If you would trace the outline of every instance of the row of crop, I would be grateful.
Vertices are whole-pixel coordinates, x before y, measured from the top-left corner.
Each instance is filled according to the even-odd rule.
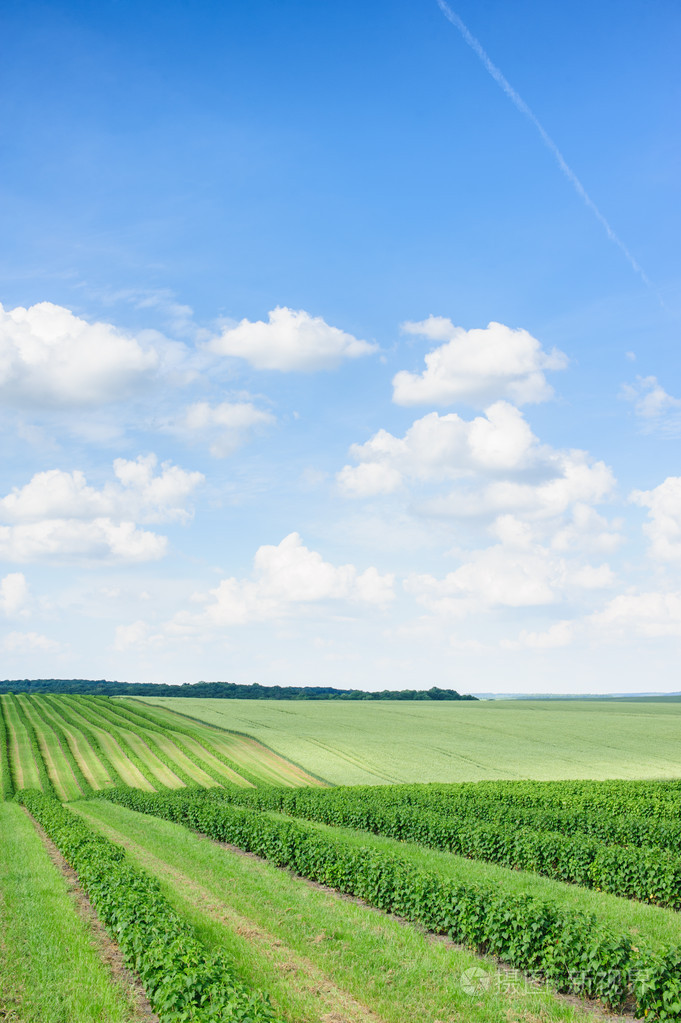
[[[135,729],[144,731],[144,741],[149,745],[153,744],[154,753],[187,785],[192,787],[198,783],[185,770],[162,749],[161,745],[147,734],[150,732],[161,735],[170,740],[174,745],[187,759],[220,785],[225,784],[225,776],[214,770],[212,766],[199,756],[176,736],[176,729],[170,730],[161,726],[153,720],[129,711],[106,697],[82,697],[82,699],[96,708],[99,714],[118,726],[128,728],[132,725]]]
[[[251,793],[231,788],[204,797],[250,806],[257,810],[272,810],[334,826],[348,827],[404,841],[416,842],[431,848],[516,869],[528,870],[553,879],[607,891],[617,895],[675,909],[681,908],[681,857],[665,850],[607,845],[587,837],[519,828],[512,823],[488,824],[405,805],[391,806],[374,797],[365,803],[350,790],[331,790],[318,799],[302,790],[262,789]]]
[[[54,789],[52,781],[49,775],[46,763],[36,730],[32,722],[28,716],[19,698],[11,694],[7,697],[10,700],[20,722],[24,727],[37,770],[40,787],[44,792],[54,795]]]
[[[428,870],[419,870],[413,863],[386,852],[359,846],[338,833],[323,831],[308,824],[201,797],[195,793],[151,794],[129,789],[109,789],[103,797],[127,807],[180,823],[219,841],[228,842],[315,881],[364,899],[373,906],[395,913],[430,930],[503,959],[515,967],[542,976],[562,990],[577,991],[617,1008],[634,998],[638,1014],[661,1020],[681,1019],[681,949],[654,949],[634,944],[629,934],[617,934],[599,924],[595,917],[529,896],[504,891],[503,884],[472,884]]]
[[[87,701],[87,697],[76,696],[69,699],[73,708],[90,726],[105,730],[116,742],[123,755],[133,764],[152,789],[164,788],[166,787],[154,772],[149,762],[143,758],[125,733],[121,728],[121,723],[100,712],[99,708],[91,706]],[[135,732],[136,736],[153,757],[161,761],[179,780],[186,784],[188,777],[180,768],[176,768],[172,761],[164,755],[158,756],[155,743],[148,742],[147,737]],[[194,784],[190,778],[189,783]]]
[[[0,798],[4,800],[11,799],[14,793],[13,772],[12,773],[10,750],[10,735],[8,726],[6,721],[2,701],[0,697],[0,761],[1,783]]]
[[[157,718],[152,710],[146,706],[143,710],[139,703],[128,702],[124,707],[121,701],[110,701],[115,708],[117,712],[137,721],[144,727],[154,726],[170,733],[175,741],[176,733],[190,738],[227,768],[248,783],[254,786],[260,784],[260,779],[212,745],[200,735],[198,730],[182,725],[179,720],[180,714],[173,710],[174,717],[178,719],[172,721],[172,728]],[[226,783],[225,776],[215,771],[204,761],[199,759],[183,745],[184,753],[222,786]],[[198,723],[202,731],[215,727],[205,723]],[[99,697],[96,699],[109,700],[109,697]]]
[[[66,733],[57,720],[47,713],[45,703],[38,697],[27,697],[30,701],[31,708],[46,728],[51,729],[62,752],[72,771],[77,784],[84,794],[89,794],[92,790],[70,745]]]
[[[122,778],[107,754],[97,735],[83,723],[81,719],[74,714],[66,707],[62,698],[49,695],[43,696],[49,707],[55,714],[60,715],[69,726],[81,733],[92,751],[100,761],[113,785],[124,785]]]
[[[681,796],[681,780],[627,780],[617,779],[603,781],[581,780],[544,781],[512,780],[449,784],[413,785],[414,796],[422,806],[426,800],[433,808],[438,803],[446,806],[453,792],[459,800],[466,798],[477,801],[482,797],[486,799],[498,799],[510,802],[517,806],[559,808],[569,806],[570,810],[611,813],[624,812],[651,818],[678,820],[678,807]]]
[[[77,873],[79,880],[103,922],[122,950],[127,965],[139,975],[151,1003],[163,1023],[215,1021],[219,1020],[252,1023],[276,1020],[268,1002],[260,993],[250,990],[237,979],[232,963],[222,951],[209,952],[197,937],[192,927],[178,915],[161,892],[157,881],[131,864],[120,847],[93,832],[83,820],[61,806],[58,801],[35,790],[23,790],[18,798],[41,825]]]
[[[329,789],[292,790],[267,797],[276,801],[268,803],[296,816],[314,816],[322,805],[329,814],[332,807],[341,807],[346,817],[354,812],[359,823],[364,812],[383,811],[391,808],[433,813],[477,827],[482,824],[492,825],[497,829],[504,827],[525,828],[535,831],[588,836],[606,844],[644,846],[675,851],[681,847],[681,818],[661,820],[645,816],[637,816],[619,809],[607,813],[602,808],[597,811],[574,805],[567,795],[561,805],[530,805],[514,800],[515,786],[506,791],[498,782],[492,790],[485,783],[479,786],[445,786],[411,785],[344,787]],[[243,801],[250,803],[261,799],[260,794],[244,794]],[[634,804],[639,809],[641,802],[639,798]],[[681,793],[677,798],[681,805]]]

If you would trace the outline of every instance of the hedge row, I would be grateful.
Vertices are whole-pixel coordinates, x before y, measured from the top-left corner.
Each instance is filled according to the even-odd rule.
[[[34,698],[30,703],[31,707],[46,727],[51,729],[56,738],[64,756],[71,768],[77,783],[84,795],[91,794],[92,789],[83,772],[81,767],[72,750],[65,732],[59,723],[52,717],[46,713],[44,701]]]
[[[46,763],[35,727],[27,714],[19,698],[11,694],[7,699],[11,700],[20,721],[25,728],[37,770],[40,786],[43,792],[55,795],[53,784],[48,772]]]
[[[4,800],[11,799],[14,793],[13,775],[10,756],[10,736],[8,727],[5,719],[2,699],[0,699],[0,762],[1,782],[0,797]]]
[[[212,800],[195,793],[151,794],[129,789],[109,789],[102,797],[130,808],[186,825],[217,840],[228,842],[308,878],[365,900],[371,905],[392,912],[467,945],[497,956],[516,967],[543,976],[562,990],[576,991],[618,1008],[633,998],[639,1014],[662,1020],[681,1019],[681,949],[653,949],[633,944],[629,934],[616,934],[599,924],[594,915],[570,911],[531,896],[509,893],[499,884],[468,884],[416,866],[391,854],[355,845],[342,836],[291,820]]]
[[[54,713],[59,715],[70,725],[82,734],[92,750],[97,757],[108,774],[113,785],[124,785],[123,779],[111,761],[97,735],[84,724],[82,720],[65,707],[63,700],[50,696],[45,696],[48,705]]]
[[[659,805],[660,783],[646,783],[645,795],[634,783],[629,800],[615,795],[608,811],[599,798],[598,808],[589,807],[583,796],[569,795],[569,783],[533,783],[523,783],[522,790],[513,782],[448,785],[414,785],[343,787],[296,792],[287,802],[286,812],[295,812],[320,803],[360,807],[413,807],[476,823],[505,824],[530,828],[534,831],[557,831],[563,834],[587,835],[609,844],[644,846],[678,850],[681,846],[681,823],[678,807],[681,803],[681,792],[669,793],[671,818],[659,819],[646,815],[652,805]],[[556,798],[556,786],[563,784],[567,786],[559,803]],[[540,800],[536,803],[527,801],[527,785]],[[591,783],[596,793],[602,792],[601,783]]]
[[[247,988],[235,977],[232,964],[221,949],[210,953],[198,939],[192,927],[177,914],[162,894],[157,881],[128,862],[122,848],[93,832],[82,819],[62,807],[58,801],[35,790],[23,790],[17,797],[42,826],[77,873],[80,882],[108,930],[120,946],[128,966],[139,975],[151,1003],[163,1023],[230,1021],[241,1023],[275,1022],[275,1014],[264,996]]]
[[[405,841],[413,841],[431,848],[516,869],[528,870],[547,877],[674,909],[681,909],[681,857],[665,850],[628,848],[605,844],[587,836],[538,831],[518,827],[513,821],[488,824],[466,816],[449,816],[411,805],[391,806],[389,793],[357,792],[351,789],[315,792],[302,790],[262,789],[253,793],[232,788],[211,794],[211,798],[250,806],[258,810],[271,809],[333,826],[344,826]]]
[[[151,718],[119,706],[105,697],[85,697],[81,698],[96,707],[99,713],[122,727],[130,727],[131,724],[138,729],[162,735],[167,738],[193,763],[219,785],[227,784],[227,779],[177,737],[177,734],[188,734],[188,730],[173,728],[172,731],[162,726]],[[159,744],[145,735],[144,742],[152,741],[159,757],[163,754],[166,758],[165,763],[189,786],[196,786],[198,783],[161,750]],[[205,745],[195,738],[198,745],[205,749]],[[217,754],[213,754],[217,760],[223,759]]]

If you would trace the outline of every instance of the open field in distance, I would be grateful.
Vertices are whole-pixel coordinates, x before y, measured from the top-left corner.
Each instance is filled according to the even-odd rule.
[[[484,701],[467,703],[379,702],[360,703],[169,698],[143,698],[147,706],[164,707],[231,730],[246,733],[313,774],[333,784],[373,784],[438,781],[449,782],[491,779],[640,778],[669,778],[681,775],[681,703],[606,701]]]

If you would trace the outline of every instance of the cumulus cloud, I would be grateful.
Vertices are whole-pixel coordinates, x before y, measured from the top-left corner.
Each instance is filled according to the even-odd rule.
[[[11,632],[2,639],[1,646],[5,652],[13,654],[28,654],[38,651],[49,653],[59,653],[62,649],[62,644],[36,632]]]
[[[431,316],[426,321],[405,323],[402,328],[405,332],[444,343],[425,356],[426,369],[420,374],[400,370],[393,379],[393,400],[400,405],[432,404],[449,405],[459,402],[483,406],[501,398],[520,404],[542,402],[551,397],[553,392],[545,377],[545,371],[563,369],[567,364],[567,357],[556,349],[546,352],[538,341],[524,329],[513,329],[493,321],[487,327],[468,330],[456,326],[448,318]]]
[[[394,598],[394,576],[382,575],[372,566],[361,573],[351,564],[337,566],[325,561],[321,554],[305,547],[299,534],[295,532],[285,537],[279,545],[263,545],[256,551],[252,577],[248,579],[227,578],[202,599],[206,606],[199,615],[186,614],[175,620],[178,626],[188,625],[231,626],[270,619],[285,618],[328,601],[383,606]]]
[[[594,461],[586,451],[574,450],[566,452],[554,451],[545,455],[544,468],[549,478],[536,483],[510,479],[493,481],[476,490],[465,492],[457,491],[431,500],[423,509],[432,514],[471,518],[483,515],[513,513],[536,521],[556,519],[562,516],[575,504],[588,505],[606,500],[614,491],[615,479],[610,468],[601,461]],[[580,521],[573,521],[573,533],[574,537]]]
[[[662,561],[681,561],[681,477],[669,477],[654,489],[647,491],[636,490],[631,493],[630,500],[637,505],[648,508],[649,521],[643,528],[650,541],[650,552],[653,557]]]
[[[115,482],[108,482],[100,489],[90,486],[81,471],[67,472],[55,469],[36,474],[24,487],[17,488],[0,500],[0,532],[0,557],[15,561],[80,558],[130,561],[135,562],[153,560],[163,557],[167,549],[167,539],[150,531],[138,529],[136,522],[188,521],[192,514],[185,506],[188,497],[204,477],[199,472],[186,472],[166,461],[156,474],[157,458],[152,454],[134,460],[116,459],[114,463]]]
[[[561,600],[566,593],[610,586],[614,578],[609,565],[592,566],[560,557],[549,548],[534,541],[530,527],[512,516],[502,516],[495,524],[495,532],[501,543],[463,554],[463,563],[455,570],[440,578],[427,574],[415,575],[405,581],[405,588],[424,606],[438,614],[459,616],[496,607],[516,608],[549,605]]]
[[[207,402],[197,402],[187,407],[181,417],[169,427],[173,432],[185,438],[196,438],[208,443],[211,454],[215,457],[220,458],[230,455],[247,440],[252,433],[276,422],[275,416],[269,412],[258,408],[251,402],[223,402],[213,406]]]
[[[119,652],[124,652],[131,649],[138,649],[146,647],[158,647],[166,641],[164,636],[159,632],[154,633],[148,623],[142,620],[138,620],[130,624],[117,626],[115,633],[114,649]]]
[[[10,573],[0,581],[0,608],[6,616],[13,616],[23,611],[28,600],[29,590],[27,581],[22,573]]]
[[[28,308],[18,307],[7,311],[0,304],[0,394],[6,402],[61,406],[92,406],[124,399],[159,370],[162,358],[150,335],[133,336],[107,323],[88,323],[65,308],[49,302],[42,302]]]
[[[345,359],[353,359],[376,352],[377,346],[327,324],[322,317],[314,317],[303,310],[296,311],[285,307],[277,307],[268,314],[268,322],[243,319],[236,327],[226,327],[220,335],[209,342],[206,348],[217,354],[242,358],[259,370],[297,371],[308,372],[335,368]]]
[[[539,455],[537,441],[521,412],[507,402],[499,401],[488,408],[483,415],[468,422],[454,413],[443,415],[433,412],[414,422],[402,439],[382,429],[365,443],[352,445],[350,455],[360,465],[343,467],[337,478],[342,490],[350,496],[368,496],[373,494],[394,492],[407,480],[445,480],[478,473],[492,475],[507,472],[517,472],[537,463]]]
[[[590,624],[602,632],[610,632],[620,636],[638,635],[651,638],[669,636],[681,636],[681,592],[652,592],[621,593],[608,603],[603,610],[590,616]]]
[[[443,415],[433,412],[415,421],[401,439],[382,429],[365,443],[352,445],[349,453],[358,464],[345,466],[337,475],[338,486],[347,497],[364,497],[393,493],[409,485],[412,492],[427,484],[447,484],[448,490],[420,499],[419,512],[430,516],[464,518],[493,517],[510,513],[537,522],[555,520],[571,513],[571,521],[554,524],[556,549],[568,550],[582,543],[603,551],[615,549],[622,540],[617,528],[609,523],[590,506],[608,499],[614,491],[615,479],[609,467],[580,450],[560,451],[539,443],[520,411],[503,400],[487,408],[484,414],[468,421],[453,413]]]
[[[116,483],[108,482],[100,490],[87,484],[85,474],[77,470],[70,472],[54,469],[38,473],[23,487],[17,488],[0,500],[0,521],[16,523],[36,522],[48,519],[89,519],[106,517],[134,519],[145,522],[186,521],[191,516],[185,505],[186,499],[204,478],[200,472],[187,472],[169,462],[164,462],[156,474],[157,458],[153,453],[133,460],[116,459],[113,464]]]
[[[562,620],[555,623],[546,630],[541,632],[522,630],[516,640],[510,640],[502,641],[502,647],[509,649],[529,649],[542,650],[553,649],[568,646],[573,642],[575,631],[575,623],[568,620]]]
[[[642,377],[638,376],[634,385],[624,384],[621,391],[622,397],[633,403],[636,416],[641,420],[644,432],[658,432],[673,436],[681,432],[681,399],[674,397],[666,392],[655,376]]]

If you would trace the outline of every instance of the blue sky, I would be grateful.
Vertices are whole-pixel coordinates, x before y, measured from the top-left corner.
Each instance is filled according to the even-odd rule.
[[[520,112],[436,2],[313,4],[5,3],[0,70],[0,303],[0,641],[5,677],[105,677],[144,681],[230,680],[391,688],[448,685],[468,692],[677,690],[681,607],[681,383],[679,379],[681,184],[679,10],[672,2],[547,5],[464,1],[451,7],[534,115],[646,277],[637,272],[560,167],[533,123]]]

